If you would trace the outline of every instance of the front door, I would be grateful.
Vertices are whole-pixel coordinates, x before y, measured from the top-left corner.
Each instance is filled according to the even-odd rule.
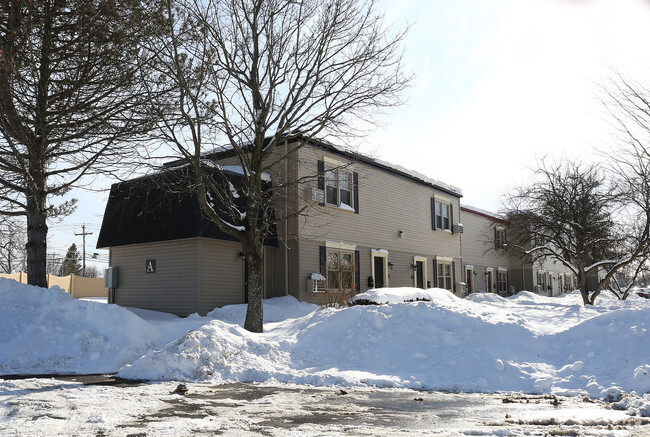
[[[384,257],[373,257],[374,263],[374,284],[375,288],[381,288],[385,287],[384,278],[385,274]]]
[[[468,294],[473,292],[473,270],[469,269],[466,269],[466,280],[467,292]]]
[[[490,271],[489,270],[486,274],[486,290],[488,293],[492,292],[492,272]]]
[[[423,261],[417,261],[416,264],[416,269],[417,287],[425,289],[424,284],[424,270],[425,266]]]

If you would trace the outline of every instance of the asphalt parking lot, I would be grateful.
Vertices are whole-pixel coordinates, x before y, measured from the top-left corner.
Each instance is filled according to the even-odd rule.
[[[431,435],[586,435],[630,436],[650,434],[650,419],[630,416],[607,403],[578,397],[561,397],[547,395],[457,393],[362,387],[347,388],[237,383],[225,385],[133,382],[116,379],[110,376],[93,375],[60,377],[28,380],[29,385],[4,397],[2,404],[11,405],[12,412],[0,418],[1,435],[57,435],[137,436],[172,435],[255,435],[274,436],[297,435],[303,436],[330,435],[362,436]]]

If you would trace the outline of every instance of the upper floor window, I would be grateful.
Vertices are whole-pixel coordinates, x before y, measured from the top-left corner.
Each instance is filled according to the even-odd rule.
[[[449,203],[437,200],[435,202],[435,211],[436,229],[451,230],[451,207]]]
[[[326,203],[332,205],[343,205],[353,208],[352,189],[352,174],[339,169],[330,169],[325,171],[325,192]]]
[[[496,227],[495,230],[495,248],[500,249],[506,247],[506,232],[504,228],[500,227]]]

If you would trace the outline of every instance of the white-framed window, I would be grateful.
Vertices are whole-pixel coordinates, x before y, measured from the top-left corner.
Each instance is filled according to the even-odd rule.
[[[437,270],[437,287],[451,291],[453,286],[453,281],[452,260],[448,258],[438,257],[436,258]]]
[[[330,168],[325,170],[325,200],[328,205],[353,207],[354,203],[353,198],[353,180],[352,173],[340,168]]]
[[[499,293],[505,293],[507,292],[508,284],[508,274],[506,269],[502,269],[500,268],[498,269],[497,280],[497,289]]]
[[[447,230],[451,230],[452,223],[451,222],[451,204],[446,201],[436,199],[435,204],[435,211],[436,229]]]
[[[355,288],[354,277],[355,279],[354,252],[339,249],[327,248],[327,259],[326,266],[327,270],[326,274],[327,282],[328,289],[349,290]]]
[[[501,249],[506,247],[506,229],[500,226],[495,227],[495,246],[497,249]]]
[[[355,246],[350,244],[340,243],[326,242],[325,249],[326,258],[325,267],[326,271],[325,276],[327,283],[327,288],[334,290],[350,290],[356,288],[355,277],[356,268],[355,263]]]

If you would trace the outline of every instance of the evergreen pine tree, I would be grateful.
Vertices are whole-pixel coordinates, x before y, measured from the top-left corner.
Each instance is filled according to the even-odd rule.
[[[66,276],[70,274],[81,275],[82,266],[80,262],[81,256],[74,242],[68,249],[64,260],[61,266],[60,272],[60,276]]]

